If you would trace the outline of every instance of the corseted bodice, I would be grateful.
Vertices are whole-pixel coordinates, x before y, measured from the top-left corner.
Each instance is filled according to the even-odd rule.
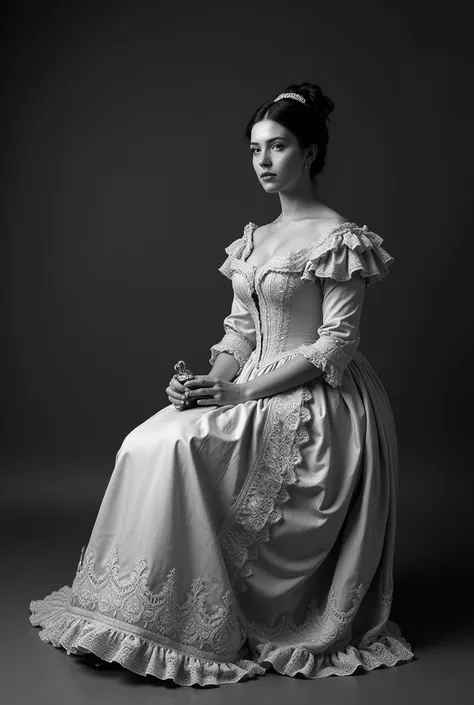
[[[321,335],[330,336],[324,344],[357,346],[359,321],[364,287],[385,277],[394,258],[381,247],[383,240],[365,225],[361,227],[351,222],[341,223],[317,240],[284,255],[273,256],[261,267],[246,261],[253,249],[253,234],[256,224],[251,222],[244,229],[244,235],[225,248],[228,257],[218,270],[231,279],[240,323],[231,324],[232,315],[228,323],[236,332],[255,339],[255,348],[251,354],[253,363],[259,367],[286,356],[304,346],[310,346],[318,341]],[[346,286],[337,288],[338,282],[349,282]],[[355,272],[360,275],[349,284]],[[245,320],[247,311],[252,324]]]
[[[272,267],[257,268],[241,259],[234,262],[233,288],[235,295],[250,312],[254,321],[256,336],[256,348],[254,352],[254,362],[259,366],[284,356],[295,350],[302,344],[312,344],[318,337],[317,331],[322,322],[322,299],[321,288],[309,282],[302,281],[298,272],[274,271]]]

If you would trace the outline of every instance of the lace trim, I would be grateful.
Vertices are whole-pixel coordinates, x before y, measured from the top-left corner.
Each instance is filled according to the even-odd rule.
[[[310,641],[317,642],[318,646],[329,645],[342,638],[350,623],[354,618],[361,604],[365,591],[362,582],[355,591],[351,606],[346,610],[339,608],[334,586],[330,590],[323,610],[315,597],[312,599],[308,608],[308,615],[302,623],[295,625],[292,612],[282,614],[276,624],[272,627],[267,627],[264,623],[255,621],[247,625],[246,629],[249,633],[256,634],[273,643],[281,642],[287,645],[295,641]]]
[[[239,374],[243,366],[250,356],[254,349],[254,347],[250,341],[244,336],[234,331],[228,331],[224,336],[221,341],[210,348],[211,352],[211,356],[209,361],[212,366],[220,352],[227,352],[233,355],[233,356],[239,364],[239,369],[237,374]]]
[[[31,624],[43,627],[39,635],[44,642],[66,649],[69,654],[93,653],[105,661],[118,663],[129,670],[142,676],[151,675],[162,680],[170,679],[180,686],[202,685],[223,685],[249,679],[257,675],[263,675],[271,666],[280,673],[292,677],[299,673],[310,679],[335,675],[339,676],[350,675],[360,667],[366,671],[382,666],[395,666],[398,662],[411,660],[414,655],[408,642],[401,637],[398,626],[389,621],[380,636],[369,644],[357,647],[350,645],[342,650],[315,655],[305,649],[291,646],[275,646],[269,643],[257,645],[258,662],[242,659],[235,662],[217,662],[188,655],[178,650],[161,646],[140,636],[87,619],[68,614],[66,610],[70,600],[71,588],[65,586],[40,600],[31,602]]]
[[[261,279],[267,271],[301,273],[301,280],[314,283],[316,278],[321,277],[344,281],[349,280],[354,272],[360,270],[361,276],[367,279],[367,286],[383,279],[389,272],[391,266],[395,260],[382,246],[383,238],[368,229],[368,225],[359,226],[353,222],[344,222],[332,229],[317,241],[304,246],[285,255],[278,255],[271,258],[261,267],[256,267],[245,261],[252,246],[250,234],[258,226],[251,222],[245,226],[243,236],[224,249],[229,255],[219,270],[231,279],[237,262],[245,268],[252,270]]]
[[[162,636],[199,650],[217,654],[235,653],[241,642],[240,628],[236,618],[236,609],[230,589],[222,596],[220,605],[211,614],[206,605],[206,589],[203,579],[199,577],[194,579],[184,602],[179,604],[176,569],[171,569],[160,592],[152,593],[147,586],[148,565],[145,556],[138,557],[129,578],[119,579],[119,562],[117,550],[113,549],[106,561],[104,573],[98,577],[94,571],[95,558],[92,550],[89,546],[81,558],[71,591],[71,605],[90,611],[95,611],[123,622],[156,632]]]
[[[62,647],[70,654],[92,653],[107,662],[115,662],[127,669],[142,676],[151,675],[162,680],[170,679],[182,686],[202,685],[222,685],[248,679],[265,673],[265,669],[251,660],[241,659],[234,662],[226,661],[216,661],[187,654],[179,650],[158,644],[142,635],[130,632],[122,625],[109,626],[92,619],[69,614],[67,610],[71,597],[71,587],[65,586],[40,600],[31,602],[30,607],[31,612],[30,621],[34,626],[41,626],[40,639],[57,647]]]
[[[360,335],[358,334],[355,340],[350,341],[346,341],[331,335],[323,335],[314,343],[310,345],[302,345],[296,350],[317,367],[323,370],[324,374],[322,376],[327,383],[334,387],[341,385],[344,371],[347,366],[350,362],[360,343]]]
[[[260,304],[260,312],[259,321],[255,328],[259,331],[257,339],[257,359],[259,363],[257,367],[267,364],[267,360],[274,358],[282,353],[287,340],[291,321],[291,303],[297,283],[297,277],[286,277],[283,282],[278,274],[270,272],[262,285],[257,274],[254,281],[254,289],[258,296]],[[260,331],[265,331],[266,335],[262,336]]]
[[[221,532],[220,539],[221,546],[231,582],[235,589],[239,591],[246,590],[245,578],[252,574],[248,562],[256,557],[258,543],[268,541],[270,537],[270,525],[280,521],[283,515],[281,506],[290,498],[287,487],[295,483],[297,478],[294,468],[302,459],[300,446],[310,439],[306,426],[310,418],[310,412],[305,403],[312,398],[312,391],[304,385],[272,397],[270,414],[268,421],[270,432],[267,438],[262,440],[263,454],[256,462],[240,495],[239,499]]]
[[[338,599],[334,584],[332,584],[322,608],[316,597],[310,601],[306,618],[299,624],[295,624],[293,612],[287,612],[282,614],[274,625],[270,627],[259,621],[249,622],[245,627],[248,634],[273,643],[282,643],[287,646],[299,642],[310,642],[319,648],[323,648],[350,636],[350,630],[366,594],[371,599],[362,582],[355,590],[349,607],[343,608],[339,605],[340,601],[348,603],[347,596]],[[357,639],[357,647],[368,646],[384,632],[389,618],[393,596],[393,576],[392,571],[381,570],[379,579],[375,584],[375,604],[371,609],[375,624]]]
[[[345,639],[350,639],[351,627],[366,592],[362,583],[358,586],[352,599],[352,605],[346,609],[339,608],[334,586],[330,590],[323,610],[314,598],[310,603],[307,616],[301,624],[295,625],[292,612],[284,613],[273,627],[268,627],[259,621],[247,624],[247,631],[257,639],[264,638],[266,643],[258,643],[253,649],[257,663],[267,668],[272,667],[283,675],[294,676],[299,673],[310,679],[336,675],[350,675],[359,668],[369,671],[380,666],[394,666],[400,661],[410,661],[414,655],[410,644],[402,637],[398,626],[388,620],[393,596],[393,576],[390,572],[381,574],[379,584],[378,605],[379,617],[376,625],[353,643],[336,651],[328,651],[328,647]],[[315,654],[294,644],[308,641],[324,652]]]
[[[314,654],[304,648],[283,646],[275,646],[269,643],[257,645],[256,649],[259,653],[257,663],[264,666],[268,670],[271,666],[280,674],[293,677],[297,674],[301,674],[310,680],[333,675],[340,676],[352,675],[358,668],[369,671],[382,666],[391,667],[402,661],[410,661],[414,656],[411,646],[401,635],[399,627],[394,622],[388,622],[382,634],[369,645],[362,647],[349,645],[343,649],[324,654]]]
[[[361,274],[367,281],[367,286],[381,280],[387,276],[391,266],[395,260],[382,246],[383,239],[369,230],[367,226],[360,227],[352,224],[350,228],[338,233],[330,233],[328,238],[321,242],[316,243],[309,253],[307,262],[301,280],[314,282],[315,278],[321,277],[344,281],[349,280],[354,272],[360,270]]]
[[[232,279],[233,272],[232,265],[233,260],[242,256],[246,256],[250,244],[248,235],[251,233],[253,227],[257,228],[257,225],[250,222],[244,228],[242,237],[235,240],[228,246],[224,248],[228,256],[221,266],[217,269],[224,275]]]

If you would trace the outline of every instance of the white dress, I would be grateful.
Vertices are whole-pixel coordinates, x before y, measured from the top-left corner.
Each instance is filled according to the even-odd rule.
[[[127,434],[117,454],[115,466],[87,546],[83,548],[73,583],[31,604],[31,623],[42,627],[41,638],[74,654],[91,652],[107,661],[116,661],[129,670],[186,685],[226,684],[263,674],[270,668],[290,677],[300,673],[310,679],[393,665],[413,658],[412,650],[389,617],[392,602],[397,478],[397,441],[392,410],[382,383],[359,348],[359,324],[366,288],[386,276],[393,259],[382,247],[382,239],[366,227],[344,222],[310,245],[256,267],[246,261],[252,251],[254,223],[247,224],[242,236],[226,247],[227,258],[219,270],[233,281],[233,307],[224,321],[225,336],[211,348],[211,365],[221,350],[230,352],[238,362],[237,385],[276,369],[299,353],[324,371],[321,377],[277,395],[233,405],[197,407],[178,412],[171,403]]]

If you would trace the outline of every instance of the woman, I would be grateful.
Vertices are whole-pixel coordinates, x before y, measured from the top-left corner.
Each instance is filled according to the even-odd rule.
[[[247,224],[242,236],[229,245],[220,271],[232,280],[234,300],[224,323],[225,336],[211,348],[211,371],[183,385],[174,377],[166,390],[171,403],[133,430],[123,441],[87,547],[83,548],[73,584],[31,603],[31,623],[42,626],[41,638],[74,654],[90,653],[140,674],[150,674],[183,685],[233,683],[274,669],[283,675],[312,678],[353,673],[412,659],[413,653],[396,625],[388,620],[391,607],[397,473],[397,445],[393,414],[383,385],[357,346],[365,287],[384,278],[393,260],[375,233],[348,221],[321,201],[314,180],[324,166],[328,138],[327,119],[334,106],[317,85],[293,85],[257,110],[246,128],[255,172],[266,193],[279,193],[281,214],[269,225]]]

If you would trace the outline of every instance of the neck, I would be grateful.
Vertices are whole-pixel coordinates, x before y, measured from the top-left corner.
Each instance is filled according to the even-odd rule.
[[[305,179],[302,183],[298,183],[294,190],[290,192],[279,192],[281,211],[279,218],[279,222],[288,222],[317,216],[318,211],[326,207],[319,195],[317,186],[310,181]]]

